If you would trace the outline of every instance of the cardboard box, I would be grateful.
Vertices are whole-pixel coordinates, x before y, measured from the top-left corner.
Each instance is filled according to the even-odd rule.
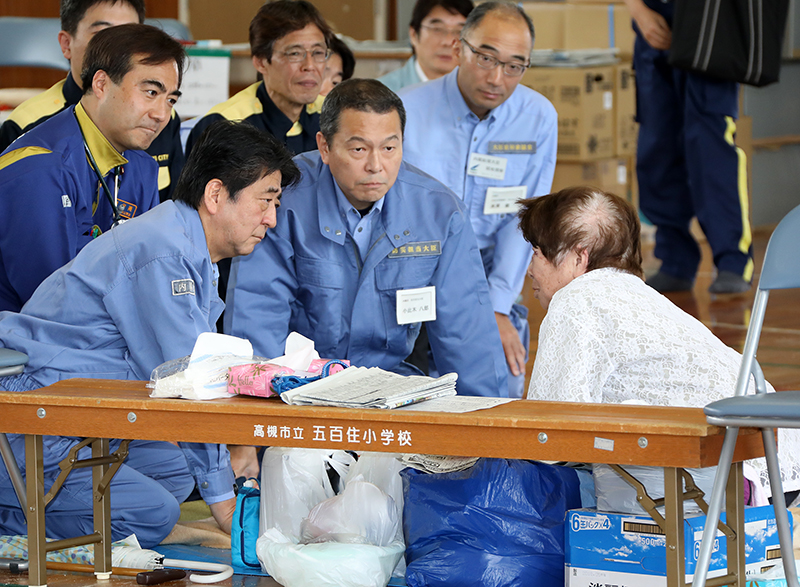
[[[572,186],[585,185],[594,187],[621,196],[638,207],[638,201],[634,202],[631,188],[632,184],[632,170],[630,158],[610,158],[589,162],[572,162],[558,161],[555,168],[552,190],[554,192]]]
[[[635,36],[630,15],[625,6],[606,3],[598,4],[583,4],[568,6],[566,13],[565,49],[584,49],[617,47],[619,51],[618,56],[622,59],[632,59]]]
[[[619,48],[619,58],[628,59],[632,57],[635,35],[632,28],[631,18],[625,6],[620,4],[603,3],[595,1],[594,3],[584,2],[577,4],[568,4],[549,2],[524,2],[523,8],[533,20],[536,35],[534,49],[573,50]]]
[[[631,587],[666,587],[666,540],[661,530],[650,517],[624,514],[603,513],[585,509],[568,511],[568,527],[565,546],[567,587],[586,587],[610,584]],[[780,559],[779,542],[772,506],[745,508],[745,566],[747,575],[760,573]],[[692,581],[706,516],[696,516],[686,520],[684,524],[685,534],[686,582]],[[709,578],[726,574],[726,558],[727,542],[722,533],[718,532],[709,570]]]
[[[529,69],[522,78],[523,84],[539,92],[552,102],[558,113],[558,159],[568,161],[582,161],[606,158],[614,156],[614,66],[588,68],[553,68],[537,67]]]
[[[636,96],[634,72],[631,63],[620,63],[615,66],[615,104],[614,119],[615,137],[615,153],[617,157],[635,156],[638,134],[638,124],[636,120]]]
[[[567,5],[562,3],[546,2],[524,2],[522,7],[532,20],[534,24],[535,36],[533,48],[537,50],[544,49],[563,50],[565,46],[566,16]]]

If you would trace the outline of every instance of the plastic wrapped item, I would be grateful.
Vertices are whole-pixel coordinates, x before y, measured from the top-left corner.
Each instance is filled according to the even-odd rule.
[[[346,484],[358,477],[375,485],[394,500],[399,520],[402,520],[403,506],[403,484],[400,472],[407,466],[401,459],[402,455],[386,453],[365,452],[358,455],[358,459],[349,469]],[[392,573],[393,577],[404,577],[406,568],[405,558],[401,557]],[[399,524],[395,540],[404,543],[402,524]]]
[[[260,533],[263,534],[267,529],[276,528],[290,540],[298,543],[300,536],[300,524],[318,503],[334,496],[338,487],[333,487],[328,472],[328,468],[333,469],[341,479],[345,479],[349,467],[354,460],[352,456],[344,451],[336,451],[321,449],[310,449],[270,447],[265,450],[262,460],[260,489],[262,495],[260,515]]]
[[[593,464],[593,473],[597,502],[596,507],[598,511],[644,515],[648,515],[638,502],[635,488],[630,485],[608,465]],[[649,496],[654,499],[664,498],[664,476],[662,467],[631,466],[625,465],[624,469],[643,484]],[[706,494],[706,499],[710,498],[716,471],[716,467],[698,469],[685,469],[693,478],[696,486]],[[688,500],[684,502],[684,515],[695,515],[704,513],[693,500]],[[664,507],[658,509],[663,513]]]
[[[290,375],[299,374],[305,377],[321,374],[326,365],[332,361],[329,359],[316,359],[311,361],[307,371],[300,373],[291,368],[267,362],[244,364],[229,368],[227,392],[231,394],[239,394],[263,397],[274,397],[278,395],[272,384],[274,379]],[[337,363],[330,367],[328,374],[333,374],[342,370],[346,367]],[[348,365],[350,361],[340,361]]]
[[[403,555],[403,542],[395,542],[383,547],[364,544],[351,544],[331,542],[319,544],[298,544],[290,540],[278,530],[274,528],[262,534],[257,543],[257,552],[263,568],[279,583],[284,587],[385,587],[397,562]]]
[[[481,459],[470,469],[450,473],[428,474],[406,468],[401,474],[404,481],[404,526],[406,534],[407,584],[411,587],[561,587],[565,584],[564,569],[564,525],[567,510],[580,507],[579,481],[574,470],[536,462],[500,459]]]
[[[332,542],[388,546],[397,536],[401,528],[400,519],[394,500],[375,485],[359,477],[348,481],[343,492],[316,505],[302,522],[300,540],[301,544]]]
[[[349,454],[339,451],[270,448],[265,453],[262,463],[262,532],[257,542],[256,551],[263,569],[285,587],[384,587],[403,554],[403,541],[393,540],[398,534],[400,524],[394,500],[380,489],[359,476],[350,480],[341,494],[337,496],[328,476],[327,467],[331,468],[344,480],[353,461]],[[307,537],[318,542],[307,544],[298,544],[302,527]],[[370,540],[381,544],[367,544]]]

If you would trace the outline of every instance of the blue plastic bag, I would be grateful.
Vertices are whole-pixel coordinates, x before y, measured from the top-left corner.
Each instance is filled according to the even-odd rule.
[[[497,459],[482,459],[465,471],[440,474],[427,474],[411,469],[402,471],[404,490],[404,529],[406,537],[407,584],[411,587],[564,587],[564,525],[567,510],[581,507],[578,476],[572,469],[528,461]]]

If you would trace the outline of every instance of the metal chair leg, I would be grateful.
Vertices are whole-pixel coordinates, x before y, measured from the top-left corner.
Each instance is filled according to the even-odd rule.
[[[772,495],[781,552],[786,580],[789,587],[799,587],[792,543],[792,529],[789,524],[787,510],[783,492],[775,438],[774,429],[762,429],[762,434]]]
[[[726,432],[720,455],[719,463],[710,499],[703,536],[693,578],[692,587],[705,587],[710,560],[719,522],[725,490],[729,475],[738,433],[738,428],[729,427]]]

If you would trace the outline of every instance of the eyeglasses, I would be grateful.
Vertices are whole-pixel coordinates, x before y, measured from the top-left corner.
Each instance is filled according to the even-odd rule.
[[[419,26],[429,31],[432,36],[441,39],[448,37],[452,37],[459,38],[463,27],[448,28],[441,25],[427,25],[423,24]]]
[[[503,73],[510,77],[519,77],[523,75],[529,65],[515,62],[505,62],[500,60],[489,54],[481,52],[463,38],[459,40],[466,45],[475,55],[478,66],[484,69],[491,70],[498,66],[502,66]]]
[[[299,48],[294,48],[280,53],[287,62],[294,63],[304,62],[306,59],[308,54],[310,53],[313,60],[318,63],[324,63],[329,57],[331,53],[330,49],[315,48],[309,51]]]

